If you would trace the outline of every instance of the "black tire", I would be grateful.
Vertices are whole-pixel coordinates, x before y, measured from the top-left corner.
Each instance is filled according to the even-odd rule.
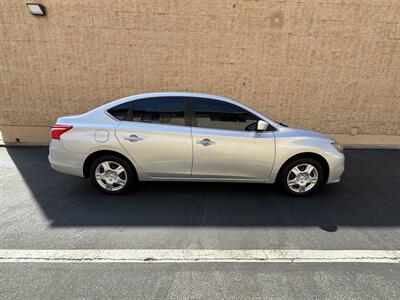
[[[301,197],[306,196],[316,191],[321,185],[323,181],[324,175],[324,171],[321,165],[317,160],[310,158],[301,158],[292,161],[285,165],[279,174],[278,183],[283,190],[290,195]],[[313,166],[317,170],[318,174],[318,178],[316,183],[310,190],[300,192],[300,191],[296,192],[289,187],[288,180],[289,173],[293,168],[303,164],[308,164]]]
[[[133,184],[137,181],[135,173],[130,164],[126,162],[127,161],[119,157],[112,155],[105,155],[107,156],[102,156],[94,160],[91,165],[89,172],[91,181],[94,185],[97,188],[104,193],[111,195],[116,195],[126,193],[131,188]],[[111,164],[112,165],[120,164],[125,170],[125,174],[117,175],[125,179],[126,175],[126,184],[121,188],[117,190],[108,190],[99,184],[96,179],[95,173],[98,166],[105,162],[113,162],[117,164]],[[113,184],[113,187],[117,185],[118,184]],[[104,180],[103,183],[106,183],[106,180]]]

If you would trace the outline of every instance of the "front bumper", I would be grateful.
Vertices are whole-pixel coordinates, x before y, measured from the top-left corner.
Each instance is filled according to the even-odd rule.
[[[329,176],[327,182],[327,184],[335,183],[340,182],[341,176],[343,173],[345,169],[345,157],[343,153],[339,153],[335,154],[331,154],[327,157],[326,158],[328,162],[329,166]]]

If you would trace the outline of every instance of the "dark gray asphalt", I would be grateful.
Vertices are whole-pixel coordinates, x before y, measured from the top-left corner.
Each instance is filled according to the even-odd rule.
[[[319,192],[307,198],[292,198],[280,193],[274,186],[254,184],[192,183],[141,183],[135,191],[123,196],[114,197],[101,194],[87,180],[61,174],[52,170],[48,164],[46,148],[0,148],[0,159],[1,167],[0,234],[1,248],[35,249],[134,248],[261,249],[400,249],[400,150],[346,150],[346,170],[341,183],[323,187]]]
[[[0,249],[169,249],[337,249],[400,250],[400,150],[346,150],[346,170],[341,183],[323,187],[321,191],[307,198],[293,198],[282,194],[272,186],[251,184],[171,183],[146,183],[138,185],[135,191],[123,196],[112,197],[101,194],[86,180],[57,173],[47,164],[47,148],[0,148]],[[0,299],[26,298],[37,299],[73,298],[200,299],[269,299],[273,298],[336,299],[399,299],[400,264],[338,263],[304,263],[300,264],[274,263],[124,264],[100,263],[87,264],[41,263],[0,263]]]

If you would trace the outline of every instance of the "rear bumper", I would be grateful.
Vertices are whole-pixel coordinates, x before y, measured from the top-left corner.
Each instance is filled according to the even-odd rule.
[[[67,151],[62,144],[62,142],[57,140],[52,140],[50,144],[49,150],[49,154],[48,159],[52,168],[57,171],[63,173],[81,177],[84,177],[83,170],[83,166],[85,155],[81,153]]]
[[[332,154],[327,157],[326,156],[329,166],[329,178],[328,176],[327,184],[335,183],[340,182],[341,176],[343,173],[345,169],[345,158],[344,154],[340,153],[336,154]]]

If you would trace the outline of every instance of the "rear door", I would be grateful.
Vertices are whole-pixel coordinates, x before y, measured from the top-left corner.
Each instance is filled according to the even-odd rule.
[[[192,112],[193,160],[192,176],[202,178],[238,179],[256,181],[263,181],[268,178],[273,166],[275,157],[275,144],[273,131],[256,132],[256,125],[259,118],[250,113],[246,110],[236,105],[223,101],[211,99],[193,98],[191,102]]]
[[[116,131],[117,138],[131,157],[149,177],[159,178],[166,177],[190,177],[192,164],[192,147],[191,128],[185,119],[185,99],[180,97],[157,97],[134,100],[113,109],[117,112],[121,111],[126,114]]]

